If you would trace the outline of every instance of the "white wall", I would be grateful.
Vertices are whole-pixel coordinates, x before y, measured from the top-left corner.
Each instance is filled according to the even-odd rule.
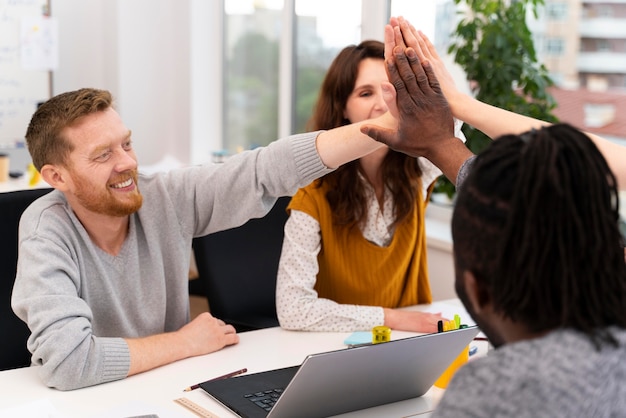
[[[429,278],[433,300],[434,301],[457,298],[454,287],[455,275],[454,270],[453,249],[451,227],[452,208],[437,205],[431,203],[427,206],[426,213],[426,223],[428,255],[428,264]]]
[[[117,58],[106,45],[112,45],[117,37],[116,21],[107,18],[110,14],[110,7],[105,10],[105,5],[113,5],[115,2],[106,2],[102,0],[92,0],[83,2],[67,0],[51,0],[51,14],[58,20],[59,36],[59,65],[57,70],[53,72],[53,94],[84,87],[93,87],[109,89],[117,93],[117,82],[116,76]],[[109,38],[106,44],[105,37]]]
[[[151,0],[118,1],[117,26],[118,35],[117,42],[119,79],[118,92],[118,102],[125,121],[133,132],[133,137],[136,143],[141,141],[141,149],[137,150],[141,163],[150,163],[158,159],[164,154],[169,154],[180,160],[187,160],[189,156],[189,146],[190,126],[189,122],[190,98],[189,1]]]
[[[210,51],[212,31],[206,28],[215,28],[215,22],[221,15],[214,12],[216,2],[197,0],[51,0],[51,15],[58,19],[59,35],[59,69],[53,73],[53,94],[85,87],[109,89],[116,99],[117,108],[128,128],[132,130],[135,149],[141,165],[155,164],[168,154],[184,164],[208,161],[211,149],[219,149],[219,115],[214,104],[219,102],[221,89],[209,87],[215,82],[215,71],[210,68],[219,61],[210,57],[220,53],[219,47]],[[195,54],[197,58],[192,62],[192,48],[206,48],[209,53]]]

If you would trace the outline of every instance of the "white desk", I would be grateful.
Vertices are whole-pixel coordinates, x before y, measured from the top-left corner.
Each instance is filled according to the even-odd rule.
[[[342,341],[351,333],[294,332],[276,328],[240,333],[240,343],[217,352],[176,362],[166,366],[121,380],[73,391],[64,392],[46,387],[38,378],[36,366],[0,372],[0,418],[7,408],[33,406],[39,401],[50,402],[58,414],[54,417],[126,417],[147,414],[157,414],[159,418],[170,417],[194,417],[194,414],[174,401],[178,398],[185,397],[222,418],[236,417],[200,389],[190,392],[182,392],[185,387],[246,367],[250,373],[300,364],[308,354],[346,348]],[[426,417],[439,400],[443,390],[434,387],[422,397],[341,415],[343,418],[366,417]],[[458,300],[450,300],[410,308],[437,312],[442,311],[446,316],[457,312],[464,318],[469,318]],[[392,339],[407,337],[416,334],[406,332],[392,331]]]
[[[21,177],[17,179],[10,179],[4,182],[0,182],[0,192],[9,192],[27,189],[42,188],[47,188],[51,187],[49,184],[42,180],[33,186],[28,185],[28,177],[26,174]]]

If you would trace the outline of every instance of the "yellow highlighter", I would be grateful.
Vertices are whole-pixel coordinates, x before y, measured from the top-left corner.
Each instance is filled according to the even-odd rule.
[[[444,372],[437,380],[434,385],[440,388],[445,389],[448,385],[454,374],[457,370],[469,360],[469,346],[466,346],[463,350]],[[439,332],[459,329],[463,327],[460,322],[460,315],[455,314],[453,320],[443,322]]]
[[[27,167],[27,171],[29,180],[28,183],[29,187],[32,187],[38,184],[40,180],[40,174],[39,172],[32,163],[29,163]]]
[[[463,350],[443,373],[435,382],[434,385],[442,389],[446,389],[455,372],[469,360],[469,346],[466,346]]]

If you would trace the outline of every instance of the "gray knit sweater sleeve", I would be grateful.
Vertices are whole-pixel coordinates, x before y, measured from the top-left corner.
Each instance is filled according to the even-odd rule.
[[[317,152],[315,139],[318,133],[313,132],[284,138],[269,145],[236,155],[223,164],[189,167],[165,173],[139,176],[138,185],[144,198],[142,208],[130,216],[128,235],[119,254],[111,256],[95,245],[61,192],[54,191],[40,199],[24,212],[20,226],[18,267],[12,299],[15,314],[27,323],[31,331],[28,348],[45,384],[64,391],[121,379],[127,376],[130,366],[130,353],[125,338],[138,338],[178,330],[189,321],[188,276],[193,237],[238,226],[252,218],[261,217],[271,209],[277,197],[289,195],[331,170],[324,166]]]
[[[459,169],[456,180],[456,191],[460,191],[466,179],[470,172],[475,160],[476,156],[477,155],[473,155],[466,160],[464,162]]]
[[[573,330],[557,330],[539,338],[508,344],[490,352],[487,357],[473,360],[459,370],[446,390],[432,418],[483,417],[519,417],[523,418],[552,417],[626,417],[626,347],[626,330],[614,329],[614,333],[620,345],[616,347],[605,342],[598,350],[588,336]]]

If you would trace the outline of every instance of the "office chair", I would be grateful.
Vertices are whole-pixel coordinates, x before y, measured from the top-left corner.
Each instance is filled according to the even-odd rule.
[[[16,273],[18,249],[18,227],[20,218],[24,210],[35,200],[51,191],[51,187],[41,189],[31,189],[0,193],[0,319],[0,334],[4,340],[0,349],[0,370],[6,370],[30,365],[31,355],[26,346],[30,332],[25,323],[14,314],[11,308],[11,296]]]
[[[193,239],[193,248],[199,277],[208,300],[209,310],[212,315],[234,326],[238,332],[271,327],[279,325],[276,312],[275,301],[276,278],[284,234],[284,225],[288,217],[286,207],[292,197],[281,197],[265,217],[251,220],[239,227]]]

